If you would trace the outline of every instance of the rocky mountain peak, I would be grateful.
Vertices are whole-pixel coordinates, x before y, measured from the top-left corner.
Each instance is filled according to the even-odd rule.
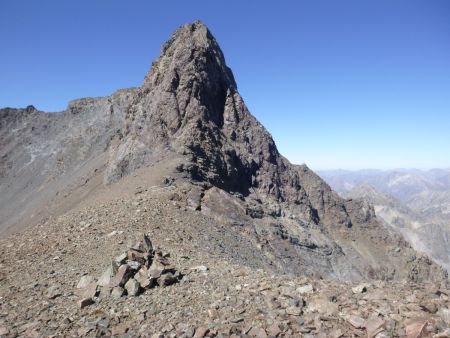
[[[174,80],[173,85],[180,81],[179,75],[190,75],[194,77],[200,75],[213,77],[209,80],[217,80],[226,90],[229,86],[235,88],[237,87],[231,70],[226,66],[224,56],[216,40],[206,26],[199,21],[185,25],[176,30],[167,42],[163,45],[159,59],[152,63],[152,67],[145,78],[144,87],[152,87],[161,84],[166,76]],[[197,80],[204,80],[204,78],[200,78]],[[172,70],[168,74],[167,70]],[[168,87],[169,90],[174,88]]]
[[[223,109],[227,94],[236,90],[236,84],[232,72],[226,65],[224,56],[217,42],[206,26],[199,21],[180,27],[163,46],[160,57],[153,63],[150,70],[146,76],[142,87],[143,95],[153,92],[164,92],[163,100],[170,100],[169,105],[176,105],[176,115],[167,115],[167,121],[170,125],[171,132],[177,129],[185,116],[186,119],[199,118],[206,120],[210,120],[220,127],[223,123]],[[193,97],[193,104],[194,110],[188,107]],[[196,100],[203,109],[196,109]]]
[[[127,113],[127,124],[124,132],[125,138],[121,140],[112,156],[106,178],[107,183],[114,181],[146,163],[156,160],[169,151],[185,155],[187,159],[184,170],[189,172],[191,176],[231,190],[248,191],[248,185],[241,182],[251,182],[253,173],[266,161],[275,165],[279,155],[271,137],[249,112],[237,90],[232,72],[226,65],[223,54],[215,39],[206,27],[200,21],[180,27],[162,48],[161,55],[153,64]]]
[[[141,87],[118,91],[108,97],[79,99],[71,102],[66,111],[56,114],[46,114],[36,111],[25,115],[26,109],[0,111],[0,116],[26,115],[22,124],[11,118],[7,128],[0,128],[0,175],[1,181],[0,220],[5,219],[11,224],[45,206],[50,198],[55,196],[55,206],[77,187],[89,186],[89,181],[94,178],[90,190],[101,189],[101,174],[108,186],[102,188],[111,190],[136,176],[147,174],[146,183],[154,179],[155,168],[172,177],[168,181],[175,191],[171,201],[179,203],[178,207],[198,211],[227,233],[237,231],[239,241],[246,237],[251,245],[231,245],[225,252],[238,250],[238,255],[255,255],[255,260],[283,272],[298,274],[321,274],[343,280],[369,278],[408,278],[416,280],[443,277],[443,271],[424,257],[417,255],[402,238],[386,229],[376,220],[373,207],[361,201],[342,199],[319,177],[305,165],[294,165],[281,156],[269,132],[252,116],[239,93],[233,76],[215,39],[203,24],[196,22],[179,28],[164,46],[158,59],[154,62]],[[79,195],[72,204],[84,199],[84,195]],[[15,209],[24,210],[22,215],[16,215]]]

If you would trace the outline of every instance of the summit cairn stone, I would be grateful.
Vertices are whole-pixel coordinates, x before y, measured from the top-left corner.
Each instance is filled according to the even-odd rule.
[[[164,287],[176,283],[182,278],[182,274],[173,267],[169,261],[169,254],[163,252],[159,249],[154,249],[150,236],[144,233],[142,241],[133,243],[131,247],[125,252],[113,259],[111,264],[104,272],[96,282],[94,277],[87,275],[83,276],[78,283],[76,293],[82,297],[79,303],[80,308],[96,303],[93,299],[98,294],[98,287],[101,287],[101,299],[110,296],[113,298],[119,298],[126,294],[130,296],[137,296],[142,292],[157,286]],[[117,268],[113,267],[119,265]]]

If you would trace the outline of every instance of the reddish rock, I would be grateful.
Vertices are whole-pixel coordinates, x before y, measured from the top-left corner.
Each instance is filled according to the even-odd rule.
[[[202,327],[198,327],[195,332],[194,337],[195,338],[202,338],[206,336],[208,334],[209,330],[208,328]]]
[[[276,337],[282,332],[278,324],[277,323],[273,323],[272,325],[267,328],[267,334],[272,337]]]
[[[89,297],[90,298],[84,298],[78,301],[78,305],[80,309],[84,309],[83,308],[93,304],[95,303],[93,299]]]
[[[154,278],[149,277],[147,268],[144,265],[135,275],[134,277],[139,283],[142,288],[145,289],[152,287],[156,281]]]
[[[124,286],[131,276],[132,272],[131,268],[128,265],[124,264],[119,267],[119,268],[116,275],[113,277],[109,286],[115,288],[113,287],[119,286],[123,287]]]
[[[122,323],[120,324],[115,326],[111,328],[111,335],[114,336],[122,335],[126,333],[129,329],[129,324],[127,323]]]
[[[0,326],[0,336],[1,336],[9,334],[9,332],[8,328],[4,326]]]
[[[371,316],[366,322],[366,327],[368,338],[372,338],[376,336],[376,335],[384,330],[385,325],[385,321],[381,318],[376,316]]]

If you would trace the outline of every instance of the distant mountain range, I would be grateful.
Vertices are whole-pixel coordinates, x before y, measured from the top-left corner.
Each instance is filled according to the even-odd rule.
[[[404,202],[411,200],[414,196],[420,193],[435,192],[446,192],[450,190],[450,168],[446,169],[433,169],[426,171],[415,169],[398,169],[386,171],[376,170],[371,169],[355,171],[342,170],[318,171],[318,174],[323,178],[338,192],[345,192],[363,183],[367,183],[374,187],[377,191],[389,194],[398,199]]]
[[[374,205],[376,216],[387,225],[402,233],[417,250],[425,252],[450,271],[450,169],[433,169],[428,171],[400,169],[391,171],[369,170],[352,171],[340,170],[318,172],[330,185],[344,197],[356,199],[363,199]]]

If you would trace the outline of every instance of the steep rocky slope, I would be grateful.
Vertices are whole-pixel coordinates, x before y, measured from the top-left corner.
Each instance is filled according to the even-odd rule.
[[[163,180],[162,173],[168,169],[157,165],[149,169],[138,171],[112,186],[100,189],[69,213],[48,219],[35,226],[0,240],[0,337],[38,337],[57,336],[86,337],[229,337],[233,335],[247,337],[430,337],[439,333],[442,338],[450,324],[450,287],[444,283],[420,283],[393,281],[373,281],[361,284],[322,279],[317,276],[305,277],[277,273],[261,268],[267,258],[253,245],[253,236],[245,226],[218,223],[214,216],[207,216],[191,208],[186,199],[177,198],[185,196],[185,187],[154,183]],[[179,283],[164,288],[158,287],[148,290],[139,296],[103,297],[103,290],[91,305],[80,309],[77,285],[81,278],[89,275],[99,277],[110,265],[109,259],[118,255],[132,242],[141,237],[142,233],[149,233],[155,246],[170,254],[170,261],[185,275]],[[193,268],[204,265],[207,269]]]
[[[133,96],[134,89],[118,91],[109,97],[79,99],[70,102],[66,111],[58,113],[45,113],[37,110],[32,106],[22,109],[0,108],[0,233],[4,233],[12,226],[16,228],[40,219],[39,215],[44,216],[54,200],[58,201],[73,188],[86,183],[96,170],[101,170],[106,158],[105,151],[114,135],[120,130],[125,120],[125,110]],[[66,203],[70,209],[72,203]],[[78,201],[72,201],[73,205]]]
[[[401,233],[416,250],[426,253],[434,260],[450,271],[450,233],[444,222],[433,222],[431,218],[425,216],[411,209],[391,196],[380,193],[368,184],[362,184],[354,188],[343,194],[344,197],[362,199],[367,201],[373,205],[378,219],[387,226]]]
[[[38,112],[31,107],[23,110],[2,109],[1,150],[3,161],[1,180],[2,198],[1,208],[3,228],[15,224],[25,224],[32,216],[36,220],[47,215],[65,212],[90,196],[100,186],[99,177],[107,184],[112,185],[141,168],[167,164],[166,174],[173,177],[175,185],[182,187],[185,195],[173,198],[184,200],[191,207],[223,224],[231,224],[241,227],[262,257],[260,266],[268,266],[277,271],[308,275],[317,274],[343,280],[358,280],[366,278],[428,280],[445,278],[444,271],[424,256],[417,253],[399,236],[384,227],[376,220],[372,207],[364,202],[342,199],[321,179],[305,166],[292,165],[280,155],[271,136],[250,113],[238,92],[233,76],[215,39],[203,24],[197,22],[179,28],[162,49],[161,56],[154,62],[141,87],[117,92],[110,97],[77,100],[71,103],[65,112],[51,114]],[[247,255],[238,248],[236,254]]]
[[[376,215],[387,224],[400,231],[405,237],[417,250],[428,253],[435,261],[449,269],[450,249],[449,243],[450,235],[450,171],[446,169],[433,169],[425,171],[414,169],[403,169],[389,171],[371,170],[349,171],[336,171],[320,172],[321,176],[335,189],[348,198],[362,198],[375,205]]]

